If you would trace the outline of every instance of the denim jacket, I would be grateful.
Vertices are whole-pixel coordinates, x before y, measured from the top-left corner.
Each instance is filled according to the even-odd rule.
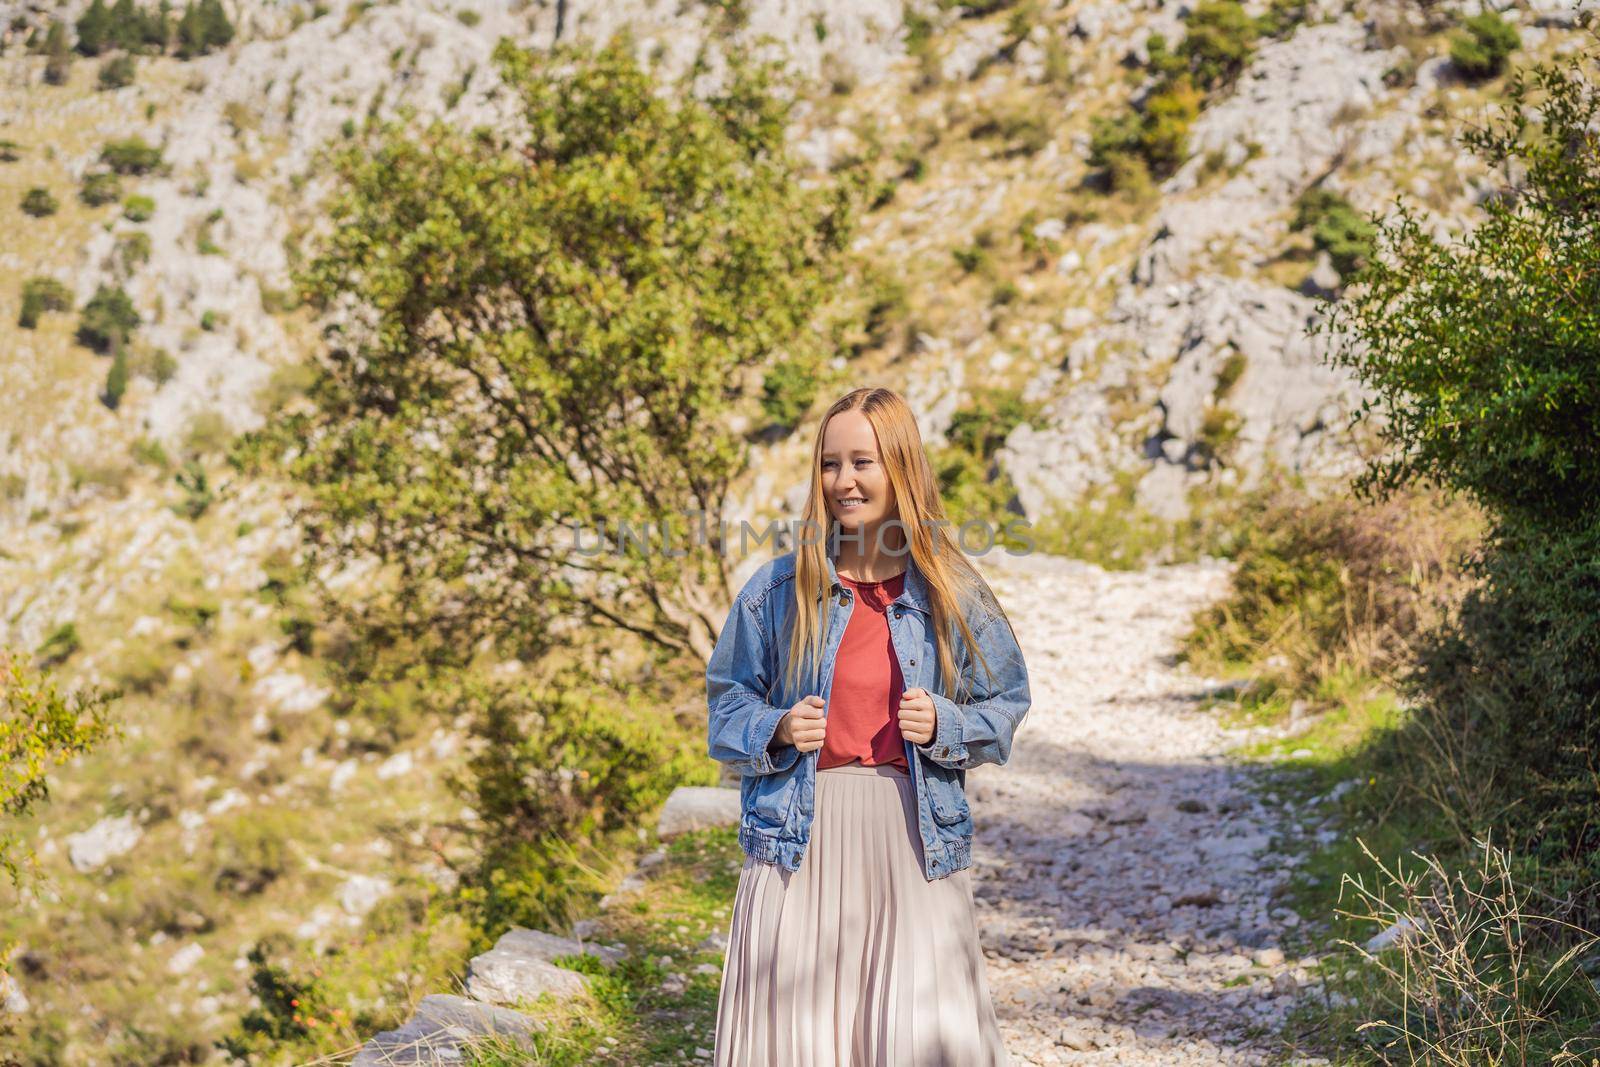
[[[808,694],[829,700],[836,655],[853,607],[854,593],[840,582],[832,559],[828,558],[828,581],[834,609],[828,612],[819,683],[807,684],[802,670],[799,689],[790,691],[784,681],[794,603],[795,556],[792,552],[765,562],[738,592],[707,665],[708,747],[710,757],[738,768],[742,776],[739,842],[749,856],[796,871],[808,843],[814,810],[818,750],[802,753],[791,743],[768,749],[780,718]],[[908,552],[904,592],[888,606],[887,622],[906,688],[924,687],[931,695],[936,711],[936,732],[926,745],[905,741],[907,762],[915,790],[925,876],[929,881],[969,867],[973,825],[964,790],[966,768],[986,763],[1003,764],[1031,702],[1027,671],[1012,629],[989,594],[965,608],[965,619],[994,676],[969,654],[956,630],[953,656],[969,686],[970,702],[958,703],[934,689],[938,670],[931,603],[925,581]]]

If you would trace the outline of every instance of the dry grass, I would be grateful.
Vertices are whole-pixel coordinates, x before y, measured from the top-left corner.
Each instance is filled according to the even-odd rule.
[[[1411,852],[1422,864],[1409,871],[1387,866],[1360,841],[1362,850],[1380,872],[1381,884],[1370,887],[1358,876],[1345,875],[1341,886],[1352,889],[1354,905],[1337,913],[1389,933],[1386,943],[1375,937],[1364,944],[1338,940],[1386,978],[1386,993],[1365,1006],[1373,1017],[1357,1028],[1372,1041],[1382,1062],[1460,1067],[1582,1064],[1598,1049],[1600,1035],[1567,1033],[1576,1018],[1600,1011],[1600,997],[1578,963],[1600,940],[1600,935],[1529,907],[1534,893],[1519,881],[1507,852],[1479,839],[1476,866],[1451,873],[1436,857]]]

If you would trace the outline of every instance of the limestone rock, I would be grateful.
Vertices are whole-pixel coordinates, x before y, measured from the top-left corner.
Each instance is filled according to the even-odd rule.
[[[713,786],[681,786],[674,789],[665,803],[657,824],[658,836],[666,840],[688,831],[738,824],[741,812],[740,795],[739,790]]]
[[[521,1013],[451,994],[431,994],[422,999],[415,1014],[396,1030],[380,1032],[367,1042],[351,1062],[353,1067],[387,1067],[391,1065],[427,1065],[433,1067],[459,1064],[465,1059],[463,1049],[474,1041],[497,1035],[506,1036],[531,1052],[533,1035],[543,1028],[536,1020]]]

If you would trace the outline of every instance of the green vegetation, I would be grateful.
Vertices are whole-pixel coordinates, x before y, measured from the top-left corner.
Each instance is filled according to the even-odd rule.
[[[33,187],[26,192],[20,203],[21,209],[27,214],[34,217],[43,217],[55,214],[60,207],[56,197],[43,187]]]
[[[1261,36],[1283,36],[1290,33],[1303,15],[1303,5],[1277,3],[1261,18],[1251,18],[1236,0],[1201,0],[1186,20],[1186,35],[1173,51],[1162,34],[1152,34],[1146,42],[1151,82],[1139,107],[1132,112],[1097,117],[1092,125],[1089,163],[1101,169],[1108,186],[1139,198],[1150,193],[1151,181],[1169,177],[1188,156],[1188,130],[1207,98],[1225,92],[1245,69]]]
[[[147,221],[153,216],[156,207],[154,199],[144,194],[131,194],[123,201],[123,216],[132,222],[139,223]]]
[[[1311,230],[1314,248],[1328,252],[1331,262],[1340,275],[1347,277],[1355,273],[1373,254],[1376,229],[1372,221],[1338,194],[1318,186],[1307,190],[1298,198],[1290,228],[1294,231]]]
[[[985,522],[994,532],[995,544],[1021,548],[1023,543],[1008,523],[1022,519],[1015,505],[1015,487],[999,466],[994,456],[1014,427],[1039,415],[1038,405],[1024,402],[1018,389],[982,387],[976,389],[970,402],[953,415],[944,446],[930,449],[930,458],[950,520],[957,525],[971,521]],[[985,548],[973,541],[974,547]]]
[[[112,352],[125,344],[141,320],[128,295],[120,286],[111,287],[101,284],[82,310],[76,335],[78,342],[98,352]]]
[[[72,51],[65,23],[58,19],[53,19],[40,50],[48,57],[43,76],[46,84],[60,86],[65,84],[69,81],[72,58]]]
[[[126,279],[140,266],[148,262],[151,256],[151,240],[148,233],[137,230],[118,235],[113,250],[113,262],[120,277]]]
[[[1489,10],[1466,19],[1460,30],[1451,37],[1449,54],[1453,65],[1468,79],[1482,80],[1499,76],[1505,69],[1508,58],[1521,46],[1520,35],[1515,27],[1496,11]]]
[[[81,649],[82,645],[75,623],[69,621],[60,624],[48,635],[37,651],[39,666],[44,669],[50,669],[64,662]]]
[[[814,321],[837,276],[851,228],[850,187],[801,188],[783,137],[787,104],[768,89],[776,70],[741,60],[724,95],[703,102],[688,93],[662,97],[624,46],[580,54],[572,72],[504,44],[495,55],[531,141],[525,146],[436,124],[425,130],[378,124],[363,141],[335,150],[334,236],[296,282],[317,307],[351,295],[371,306],[380,329],[360,342],[330,331],[330,351],[311,390],[317,410],[286,417],[245,445],[257,457],[282,455],[284,440],[308,441],[288,472],[311,488],[325,517],[381,558],[403,559],[413,575],[401,597],[445,634],[457,627],[536,648],[553,619],[581,618],[631,631],[666,652],[708,653],[715,631],[701,609],[679,610],[688,587],[708,603],[731,596],[715,544],[692,544],[685,512],[716,513],[747,452],[720,416],[733,408],[755,414],[759,373],[781,362],[817,366],[826,350]],[[603,533],[615,548],[586,558],[583,566],[622,583],[606,589],[573,582],[562,552],[529,551],[553,530],[582,522],[586,547]],[[669,523],[681,558],[618,543],[621,521],[632,530]],[[464,588],[457,579],[467,558],[496,581]],[[376,506],[391,520],[375,528],[363,518]],[[419,329],[423,308],[442,329]],[[472,442],[500,441],[491,453]]]
[[[530,1054],[497,1039],[484,1044],[466,1061],[478,1067],[528,1065],[650,1064],[692,1062],[695,1048],[712,1046],[722,958],[720,952],[703,944],[709,934],[727,932],[743,857],[734,829],[687,832],[663,847],[664,859],[648,868],[645,885],[602,914],[597,939],[626,946],[626,958],[609,970],[591,956],[561,959],[560,964],[590,975],[590,992],[566,1003],[547,999],[523,1007],[546,1024]],[[676,993],[668,978],[673,971],[684,975],[683,991]]]
[[[148,144],[140,137],[136,135],[103,144],[99,159],[118,174],[144,175],[154,171],[163,164],[160,148]]]
[[[1465,237],[1439,244],[1405,201],[1375,228],[1376,247],[1320,326],[1334,341],[1329,360],[1356,373],[1373,398],[1360,410],[1383,444],[1353,485],[1364,506],[1289,502],[1263,512],[1243,537],[1234,595],[1201,623],[1189,646],[1196,665],[1250,677],[1238,690],[1238,711],[1257,720],[1305,718],[1292,788],[1339,798],[1322,812],[1339,837],[1313,852],[1295,887],[1295,905],[1316,920],[1305,947],[1325,952],[1324,975],[1346,1001],[1304,1017],[1314,1050],[1344,1061],[1409,1057],[1425,1043],[1429,1063],[1584,1062],[1600,1052],[1600,1002],[1589,979],[1600,929],[1600,853],[1593,768],[1600,752],[1600,458],[1591,446],[1600,425],[1596,356],[1600,351],[1600,152],[1594,151],[1600,104],[1592,50],[1510,73],[1500,109],[1460,139],[1497,173],[1523,173],[1515,197],[1489,197]],[[1402,918],[1424,914],[1436,921],[1386,952],[1326,951],[1330,943],[1358,944]]]
[[[18,325],[26,329],[33,329],[37,327],[39,316],[46,312],[66,312],[72,309],[72,294],[65,284],[52,277],[35,277],[29,279],[23,284]]]
[[[132,53],[162,54],[172,49],[179,58],[193,58],[225,46],[233,39],[235,31],[220,0],[189,1],[179,17],[174,21],[167,0],[148,8],[131,0],[117,0],[109,9],[102,0],[93,0],[75,23],[77,52],[86,56],[97,56],[119,48],[130,55],[118,58],[131,60]]]
[[[69,699],[59,694],[51,677],[28,667],[24,655],[9,650],[0,652],[0,808],[9,820],[0,834],[0,868],[6,872],[13,890],[23,885],[23,864],[33,864],[33,854],[15,828],[15,822],[49,799],[48,770],[118,734],[118,727],[109,719],[109,709],[120,693],[90,686],[75,690]],[[0,971],[9,963],[10,953],[0,951]]]
[[[131,55],[120,55],[108,59],[99,67],[97,77],[99,87],[104,90],[114,90],[134,84],[136,71],[135,60]]]
[[[113,355],[111,366],[109,367],[103,396],[107,406],[113,410],[117,409],[125,392],[128,379],[128,367],[126,350],[119,347]]]
[[[83,177],[79,192],[79,198],[88,206],[98,206],[118,200],[122,195],[118,176],[114,173],[101,171],[86,173]]]

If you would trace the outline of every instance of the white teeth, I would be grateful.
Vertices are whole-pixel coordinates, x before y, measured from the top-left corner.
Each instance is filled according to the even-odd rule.
[[[838,502],[843,506],[847,506],[855,504],[865,504],[865,498],[844,498]]]

